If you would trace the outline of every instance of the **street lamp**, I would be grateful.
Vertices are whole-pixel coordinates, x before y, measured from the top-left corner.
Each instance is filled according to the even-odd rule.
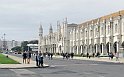
[[[3,37],[1,37],[1,49],[3,52]]]
[[[3,50],[6,50],[6,45],[5,38],[6,34],[4,32],[3,39]]]

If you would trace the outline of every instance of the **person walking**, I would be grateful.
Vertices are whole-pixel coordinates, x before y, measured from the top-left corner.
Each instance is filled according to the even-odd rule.
[[[27,55],[26,51],[22,53],[24,54],[22,55],[23,57],[23,63],[27,64],[26,63]]]

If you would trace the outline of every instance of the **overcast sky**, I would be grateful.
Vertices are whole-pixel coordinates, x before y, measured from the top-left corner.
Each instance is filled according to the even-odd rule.
[[[113,12],[116,12],[124,9],[124,0],[0,0],[0,40],[4,33],[6,34],[6,39],[9,40],[30,40],[37,39],[38,37],[38,30],[40,23],[42,23],[44,30],[44,34],[46,34],[48,33],[50,22],[53,26],[55,30],[56,28],[56,23],[58,20],[62,22],[64,18],[68,17],[68,22],[71,23],[77,23],[77,24],[81,23],[90,19],[96,18],[109,14]]]

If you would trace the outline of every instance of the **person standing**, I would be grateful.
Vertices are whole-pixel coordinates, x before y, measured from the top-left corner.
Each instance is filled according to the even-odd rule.
[[[23,57],[23,63],[27,64],[26,63],[27,55],[26,51],[22,53],[24,54],[22,55]]]
[[[50,55],[51,61],[53,58],[53,53],[51,53]]]
[[[87,51],[86,57],[87,55],[87,59],[89,57],[89,53]]]
[[[36,66],[39,66],[39,56],[37,52],[36,55]]]
[[[71,52],[71,58],[73,59],[74,54],[75,53]]]
[[[50,53],[48,51],[47,55],[48,53],[48,58],[50,61]]]
[[[39,67],[43,67],[43,56],[40,52],[39,57]]]
[[[115,55],[116,59],[116,61],[119,61],[119,55],[118,51]]]
[[[31,54],[30,50],[27,54],[27,63],[30,64]]]

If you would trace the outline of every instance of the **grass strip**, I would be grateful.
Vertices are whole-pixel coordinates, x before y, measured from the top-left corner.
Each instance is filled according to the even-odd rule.
[[[0,54],[0,64],[20,64],[20,63],[10,58],[5,56],[6,55]]]

